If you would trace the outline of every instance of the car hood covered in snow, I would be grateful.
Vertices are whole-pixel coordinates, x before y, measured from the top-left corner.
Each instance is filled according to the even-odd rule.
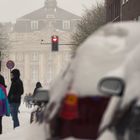
[[[73,58],[65,72],[56,80],[51,89],[51,91],[50,95],[52,95],[52,99],[56,96],[62,98],[63,94],[65,94],[66,91],[69,84],[72,83],[73,87],[73,88],[79,96],[98,95],[102,95],[98,92],[97,87],[97,85],[100,79],[104,77],[106,75],[117,69],[119,69],[125,66],[126,68],[126,62],[125,62],[128,57],[130,57],[130,53],[136,49],[140,42],[139,38],[140,34],[140,24],[135,22],[131,23],[127,22],[129,23],[123,23],[109,24],[103,27],[95,33],[88,38],[79,48],[76,53],[75,57]],[[120,76],[124,76],[124,71],[120,71]],[[54,99],[59,100],[59,98]],[[133,61],[132,64],[134,65]],[[128,65],[130,65],[129,62]]]
[[[53,85],[50,91],[50,102],[46,110],[46,113],[49,112],[49,116],[52,117],[59,106],[61,101],[67,92],[69,85],[71,85],[74,92],[79,96],[103,96],[98,90],[97,86],[99,81],[103,78],[107,76],[114,76],[121,77],[125,82],[127,86],[125,92],[124,97],[124,101],[121,106],[124,106],[131,101],[134,96],[139,96],[140,92],[139,84],[140,82],[140,68],[139,64],[140,54],[140,38],[139,40],[140,32],[140,23],[134,22],[126,22],[124,23],[111,23],[101,28],[89,37],[78,49],[75,55],[72,59],[65,72],[60,75]],[[56,105],[52,112],[48,111],[48,109],[53,102]]]
[[[71,85],[73,92],[79,96],[104,96],[97,90],[98,83],[102,78],[110,76],[118,77],[122,78],[125,82],[126,86],[125,92],[121,100],[122,100],[120,105],[122,109],[128,104],[135,98],[139,98],[140,96],[140,36],[140,23],[134,22],[128,22],[124,23],[114,23],[108,24],[100,29],[89,37],[78,49],[75,55],[72,59],[65,71],[61,74],[53,84],[50,90],[50,101],[46,109],[46,114],[50,119],[55,114],[57,109],[58,109],[62,99],[66,95],[68,87]],[[10,133],[7,138],[7,134],[2,136],[1,135],[1,139],[13,139],[19,138],[20,140],[25,139],[27,140],[32,139],[39,139],[43,140],[50,134],[45,132],[44,130],[46,126],[42,125],[33,127],[34,129],[31,128],[30,134],[26,138],[22,137],[25,132],[19,130],[14,132],[20,135],[17,137]],[[115,108],[119,100],[119,97],[112,97],[109,105],[103,118],[101,127],[104,127],[110,121]],[[98,140],[114,140],[114,137],[107,131],[106,135],[102,135]],[[53,110],[49,110],[52,103],[54,103]]]

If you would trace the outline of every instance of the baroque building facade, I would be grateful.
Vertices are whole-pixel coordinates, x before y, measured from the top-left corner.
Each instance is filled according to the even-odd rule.
[[[21,72],[21,77],[23,80],[25,88],[25,93],[32,93],[34,88],[37,81],[40,81],[45,88],[49,88],[52,82],[57,76],[61,72],[62,72],[70,60],[71,58],[71,45],[59,45],[59,51],[53,52],[51,50],[51,36],[56,34],[59,38],[59,44],[66,44],[71,42],[71,34],[75,31],[76,25],[80,19],[80,17],[62,9],[57,6],[56,0],[46,0],[44,6],[38,10],[32,12],[22,17],[18,18],[14,27],[14,31],[9,34],[10,38],[11,45],[9,50],[3,52],[6,56],[2,63],[2,72],[5,76],[6,82],[10,84],[10,73],[6,66],[7,61],[10,60],[14,61],[16,69],[17,67]],[[41,43],[42,38],[44,41],[44,43]]]

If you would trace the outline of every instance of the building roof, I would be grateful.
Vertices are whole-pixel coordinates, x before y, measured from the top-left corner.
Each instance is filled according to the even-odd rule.
[[[45,19],[48,12],[47,11],[46,7],[43,7],[39,9],[34,11],[19,18],[17,19],[27,19],[34,20]],[[78,19],[81,17],[79,16],[78,16],[72,13],[58,7],[57,6],[55,10],[54,8],[54,11],[55,19]]]

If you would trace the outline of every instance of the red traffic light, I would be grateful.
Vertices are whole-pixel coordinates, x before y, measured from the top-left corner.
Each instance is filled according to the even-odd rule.
[[[52,51],[58,51],[58,46],[59,42],[58,44],[59,40],[58,36],[54,35],[52,36],[51,37],[51,41],[52,47]]]
[[[52,36],[52,42],[58,42],[58,36]]]

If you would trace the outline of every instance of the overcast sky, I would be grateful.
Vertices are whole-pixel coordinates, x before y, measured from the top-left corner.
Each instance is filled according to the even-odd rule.
[[[17,18],[22,16],[30,12],[42,7],[44,5],[44,1],[46,0],[0,0],[0,22],[5,22],[10,21],[14,22],[16,19]],[[102,2],[105,0],[57,0],[58,4],[58,6],[62,8],[72,12],[78,15],[81,15],[83,12],[85,7],[87,8],[92,6],[90,5],[96,4],[98,2]]]

